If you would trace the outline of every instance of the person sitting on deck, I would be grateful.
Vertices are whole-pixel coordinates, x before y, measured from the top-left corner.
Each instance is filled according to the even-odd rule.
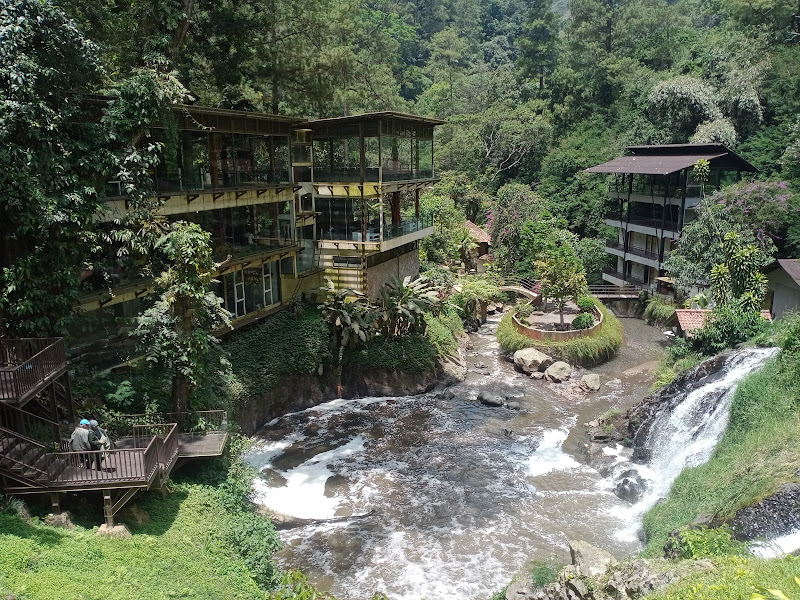
[[[91,468],[91,464],[94,460],[97,470],[101,470],[101,458],[99,453],[92,452],[100,449],[100,442],[96,435],[90,428],[90,422],[86,419],[82,419],[73,432],[70,439],[70,449],[74,452],[84,452],[81,457],[81,467]]]
[[[107,432],[99,426],[98,420],[90,420],[90,428],[97,438],[103,451],[102,455],[103,461],[108,457],[108,450],[114,449],[114,445]]]

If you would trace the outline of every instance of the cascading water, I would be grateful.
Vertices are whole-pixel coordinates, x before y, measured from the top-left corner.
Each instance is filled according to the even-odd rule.
[[[718,372],[700,381],[698,385],[683,391],[677,400],[669,403],[672,409],[665,407],[655,414],[647,435],[641,446],[650,457],[647,464],[639,465],[626,461],[619,461],[614,469],[617,479],[637,480],[644,483],[645,493],[632,509],[638,518],[656,504],[658,500],[667,496],[672,485],[683,469],[703,464],[708,461],[727,428],[732,400],[740,381],[778,353],[776,348],[747,348],[735,352],[728,357]]]
[[[581,462],[583,424],[613,405],[623,409],[645,395],[664,335],[640,321],[626,321],[626,344],[616,359],[592,369],[605,382],[599,395],[585,395],[569,383],[556,385],[523,376],[501,357],[494,333],[499,316],[471,337],[474,347],[468,358],[470,369],[466,381],[452,388],[452,394],[339,400],[276,419],[259,431],[256,447],[247,460],[261,471],[254,484],[257,501],[272,510],[302,519],[317,519],[280,532],[285,547],[276,557],[283,568],[300,568],[314,584],[344,600],[362,600],[381,590],[395,600],[485,600],[506,583],[530,558],[565,563],[569,560],[567,540],[579,538],[624,558],[640,550],[637,535],[623,535],[631,524],[630,505],[615,496],[612,482]],[[722,390],[769,355],[763,350],[729,368],[717,387]],[[481,390],[518,400],[521,410],[485,407],[474,399]],[[706,438],[705,429],[686,434],[690,443]],[[691,450],[683,460],[700,460],[700,450]],[[674,476],[666,472],[653,477],[660,484]]]

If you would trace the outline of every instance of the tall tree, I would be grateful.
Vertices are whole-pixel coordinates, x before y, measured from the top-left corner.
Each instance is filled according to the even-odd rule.
[[[0,297],[0,329],[13,335],[42,336],[63,332],[79,294],[80,274],[97,241],[93,231],[93,218],[98,207],[97,178],[98,156],[93,152],[96,132],[74,125],[90,120],[85,100],[87,95],[102,79],[97,47],[85,38],[63,13],[48,3],[35,0],[15,0],[3,3],[0,13],[0,190],[0,218],[2,233],[0,244],[0,285],[3,291]]]
[[[516,40],[519,51],[518,64],[525,76],[538,79],[539,90],[543,90],[545,78],[554,70],[558,55],[557,45],[559,24],[557,15],[551,10],[551,2],[547,0],[534,0],[530,5],[529,12],[524,24],[522,35]]]

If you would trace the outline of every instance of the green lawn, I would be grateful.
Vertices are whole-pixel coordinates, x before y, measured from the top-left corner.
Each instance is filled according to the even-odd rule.
[[[191,483],[175,484],[170,494],[149,493],[138,501],[152,521],[138,525],[127,523],[133,534],[131,539],[109,539],[96,537],[94,529],[76,528],[70,531],[44,526],[36,517],[29,524],[11,511],[0,513],[0,595],[14,592],[19,600],[56,600],[207,599],[246,600],[264,597],[241,558],[228,541],[228,515],[220,503],[218,494],[212,487]]]

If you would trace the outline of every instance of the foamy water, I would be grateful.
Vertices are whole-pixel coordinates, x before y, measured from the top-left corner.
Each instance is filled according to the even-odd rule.
[[[568,539],[581,539],[604,547],[620,558],[640,550],[638,539],[609,539],[609,533],[625,529],[629,522],[628,505],[614,496],[612,484],[582,462],[570,433],[597,398],[574,392],[569,383],[555,385],[521,376],[500,356],[491,325],[472,337],[475,347],[469,363],[483,362],[492,375],[469,374],[466,382],[455,387],[452,399],[427,396],[340,400],[273,420],[259,433],[256,447],[247,460],[262,472],[254,484],[257,502],[279,512],[301,518],[323,519],[373,513],[366,517],[280,531],[285,546],[277,557],[282,567],[302,569],[316,585],[343,600],[366,600],[379,590],[396,600],[485,600],[508,581],[530,558],[568,562]],[[474,398],[484,388],[511,397],[521,404],[521,411],[481,406]],[[630,390],[630,382],[617,379],[606,391],[613,401]]]

